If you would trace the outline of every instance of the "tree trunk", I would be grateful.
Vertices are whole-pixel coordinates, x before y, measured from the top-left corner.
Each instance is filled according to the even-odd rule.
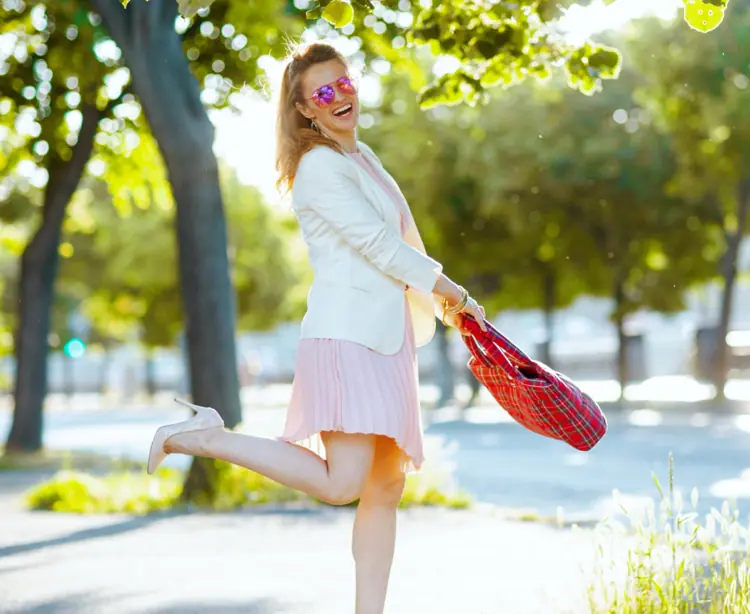
[[[21,259],[19,287],[18,326],[15,339],[16,372],[12,424],[5,448],[10,451],[36,451],[42,448],[43,418],[43,405],[47,390],[47,357],[52,305],[54,296],[54,283],[58,266],[58,248],[67,206],[78,186],[91,153],[98,124],[104,113],[94,106],[86,104],[82,106],[83,120],[76,145],[68,162],[54,157],[49,164],[49,179],[44,193],[43,216],[41,225],[25,249]]]
[[[153,399],[156,393],[157,388],[156,379],[154,353],[153,348],[146,348],[145,367],[146,392],[149,399]]]
[[[543,303],[545,330],[545,339],[542,345],[542,352],[541,361],[551,367],[553,366],[552,351],[552,346],[554,334],[554,319],[556,303],[556,279],[553,271],[546,267],[542,277]]]
[[[455,375],[452,362],[450,356],[450,349],[448,337],[448,328],[439,323],[436,329],[438,345],[438,360],[436,372],[437,382],[440,393],[436,408],[444,407],[455,397]]]
[[[734,232],[726,232],[726,250],[722,260],[723,291],[719,323],[717,327],[716,356],[713,381],[716,391],[715,395],[716,400],[725,400],[725,387],[728,375],[728,350],[726,342],[726,338],[730,328],[735,285],[737,276],[737,261],[740,247],[746,228],[750,206],[750,180],[745,180],[738,186],[737,205],[737,226]]]
[[[614,295],[616,312],[614,318],[617,330],[618,341],[617,346],[617,377],[620,388],[619,400],[623,401],[626,386],[629,378],[627,338],[624,328],[624,298],[624,284],[618,280],[615,285],[615,290]]]
[[[185,328],[188,351],[191,393],[195,403],[215,407],[230,429],[242,420],[235,343],[235,302],[229,274],[226,227],[218,176],[218,164],[213,152],[214,130],[201,100],[200,89],[183,51],[181,38],[175,30],[177,3],[173,0],[134,0],[126,9],[113,0],[91,0],[91,4],[100,15],[109,34],[121,49],[132,78],[132,88],[139,100],[164,160],[177,208],[176,224],[179,247],[179,269],[185,316]],[[186,496],[205,491],[199,479],[205,468],[194,462],[185,487]]]

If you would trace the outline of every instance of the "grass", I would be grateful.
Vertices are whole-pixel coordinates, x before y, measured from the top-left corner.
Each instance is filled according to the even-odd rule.
[[[750,612],[750,532],[740,522],[738,513],[725,501],[721,510],[713,508],[702,523],[696,511],[699,498],[697,490],[693,488],[688,509],[679,492],[675,491],[673,459],[669,457],[669,485],[666,493],[654,474],[654,481],[659,492],[658,506],[652,506],[640,515],[621,506],[630,526],[612,521],[602,523],[598,528],[599,545],[596,580],[588,589],[588,602],[591,614],[736,614]],[[628,543],[625,557],[614,554],[617,543]]]
[[[114,470],[94,472],[73,468],[76,458],[69,457],[67,463],[50,479],[34,487],[26,496],[27,506],[32,509],[72,513],[121,513],[144,514],[171,509],[178,509],[186,506],[181,499],[184,472],[162,468],[153,476],[147,476],[144,465],[139,463],[117,466]],[[216,466],[216,495],[213,500],[200,507],[217,511],[226,511],[258,505],[295,503],[315,505],[319,502],[297,491],[285,487],[261,475],[221,461],[214,461]],[[408,476],[401,507],[434,506],[463,509],[471,505],[470,497],[455,487],[452,478],[452,468],[444,462],[442,451],[439,447],[432,452],[432,463],[418,474]]]

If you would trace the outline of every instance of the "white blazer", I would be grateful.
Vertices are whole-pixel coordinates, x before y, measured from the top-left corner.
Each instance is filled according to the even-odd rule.
[[[405,303],[409,304],[417,346],[425,345],[434,336],[436,308],[432,290],[442,271],[442,265],[426,255],[423,243],[410,212],[408,232],[401,238],[399,212],[389,195],[355,161],[324,146],[319,146],[302,156],[292,187],[292,206],[308,249],[314,280],[308,295],[307,308],[301,327],[301,338],[330,338],[356,342],[382,354],[394,354],[400,350],[404,339]],[[359,142],[360,151],[382,169],[382,164],[369,147]],[[383,170],[385,177],[398,189],[396,182]]]

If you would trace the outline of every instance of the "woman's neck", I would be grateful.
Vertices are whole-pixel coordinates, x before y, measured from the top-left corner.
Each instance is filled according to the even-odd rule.
[[[322,133],[335,142],[347,153],[357,153],[359,150],[355,131],[348,134],[341,134],[333,136],[324,132]]]

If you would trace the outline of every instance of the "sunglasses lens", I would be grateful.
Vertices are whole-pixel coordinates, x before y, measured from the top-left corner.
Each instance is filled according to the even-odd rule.
[[[314,92],[313,97],[316,103],[320,106],[326,106],[330,105],[333,101],[335,97],[334,89],[327,85],[323,86]]]
[[[352,94],[356,93],[356,88],[352,81],[347,77],[343,77],[337,81],[338,90],[344,94]]]

